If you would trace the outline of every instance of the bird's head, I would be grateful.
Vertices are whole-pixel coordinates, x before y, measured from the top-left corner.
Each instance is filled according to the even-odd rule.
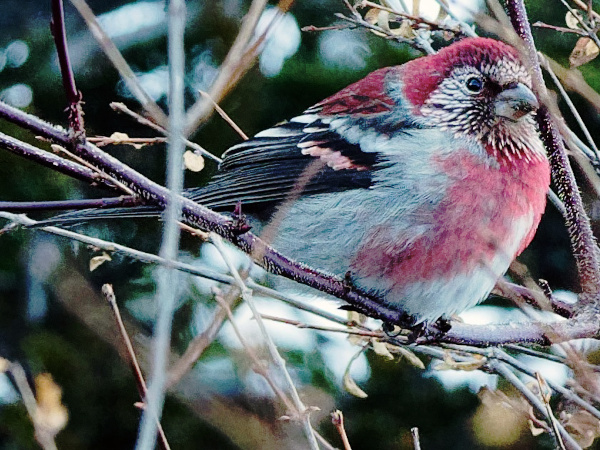
[[[514,48],[497,40],[485,38],[467,38],[440,50],[437,54],[417,59],[406,64],[403,75],[403,94],[412,106],[417,121],[420,125],[451,131],[455,137],[476,139],[490,153],[497,157],[518,158],[544,157],[543,149],[538,137],[533,115],[538,107],[538,102],[532,90],[531,79]]]

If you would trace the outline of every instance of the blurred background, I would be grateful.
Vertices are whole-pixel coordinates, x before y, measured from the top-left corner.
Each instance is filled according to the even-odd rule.
[[[153,267],[119,255],[90,273],[89,259],[97,254],[93,249],[37,231],[23,230],[0,236],[0,356],[21,363],[31,376],[49,372],[61,390],[69,416],[66,428],[56,436],[59,449],[131,448],[135,443],[140,412],[132,405],[140,399],[109,309],[100,296],[101,284],[112,283],[140,359],[146,364],[155,312]],[[410,427],[419,427],[423,449],[555,448],[548,436],[533,437],[525,418],[497,406],[480,388],[502,389],[511,399],[516,396],[501,378],[478,371],[435,371],[424,357],[425,371],[404,360],[390,361],[372,352],[361,353],[349,371],[368,398],[360,399],[345,391],[341,380],[353,356],[361,350],[340,334],[299,330],[291,326],[271,323],[268,327],[284,355],[305,403],[322,409],[312,417],[316,428],[335,446],[342,447],[327,415],[336,407],[345,413],[347,432],[354,449],[412,449]],[[400,64],[419,55],[407,46],[385,40],[363,30],[331,30],[314,33],[300,31],[306,26],[326,27],[336,23],[335,12],[347,12],[339,0],[298,0],[272,33],[259,60],[221,105],[248,136],[290,117],[379,67]],[[253,368],[228,323],[191,372],[168,394],[162,422],[171,448],[236,449],[306,448],[298,426],[276,420],[287,412]],[[0,24],[0,99],[64,127],[66,102],[50,29],[50,2],[3,0]],[[164,108],[166,104],[167,72],[165,3],[161,1],[90,0],[90,5],[151,96]],[[111,110],[108,103],[119,100],[138,112],[138,105],[96,43],[79,14],[66,2],[66,22],[70,52],[78,87],[83,94],[87,134],[109,136],[117,130],[135,138],[156,136],[151,130]],[[235,38],[250,2],[246,0],[187,1],[186,58],[187,105],[208,89]],[[15,201],[54,200],[107,195],[0,150],[0,199]],[[553,289],[568,294],[578,288],[567,235],[559,215],[550,205],[532,246],[521,257],[535,279],[545,278]],[[210,322],[215,304],[209,283],[182,273],[176,284],[180,290],[172,343],[173,355],[183,353],[191,339],[203,331]],[[0,374],[0,449],[37,449],[30,420],[9,377]],[[90,224],[78,230],[145,251],[157,253],[161,228],[154,220]],[[164,181],[165,145],[155,145],[137,149],[124,145],[106,147],[107,151],[160,183]],[[241,138],[216,114],[192,138],[217,156]],[[577,37],[548,30],[534,30],[538,48],[566,67]],[[210,246],[200,247],[197,240],[184,235],[181,260],[226,271]],[[531,20],[564,26],[566,9],[557,1],[527,0]],[[262,312],[315,324],[323,321],[274,300],[258,299]],[[506,302],[494,298],[465,317],[474,322],[505,320]],[[450,1],[450,5],[461,19],[472,22],[472,13],[486,11],[477,0]],[[590,130],[598,129],[598,113],[586,100],[573,93],[573,99]],[[248,310],[242,305],[236,311],[237,321],[251,343],[258,336]],[[565,384],[570,374],[559,364],[539,364],[544,376]],[[201,173],[186,173],[186,186],[205,184],[216,168],[209,160]],[[579,69],[596,92],[600,87],[599,62],[593,61]],[[0,131],[40,146],[33,136],[5,122],[0,122]],[[274,14],[274,4],[265,11],[258,28],[263,30]],[[421,1],[422,14],[437,17],[437,8]],[[581,186],[588,199],[594,198],[588,185]],[[444,45],[443,37],[435,35],[434,46]],[[600,211],[590,199],[591,214]],[[337,305],[318,304],[335,312]]]

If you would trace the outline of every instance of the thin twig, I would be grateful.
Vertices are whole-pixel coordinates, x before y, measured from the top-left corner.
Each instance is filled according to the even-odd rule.
[[[212,99],[208,93],[200,90],[200,94],[211,102],[212,102],[213,106],[217,112],[244,140],[248,140],[249,138],[242,130],[216,102]]]
[[[112,184],[128,195],[134,196],[133,190],[123,183],[114,177],[104,172],[93,165],[80,156],[75,154],[68,150],[64,147],[56,144],[51,144],[51,148],[58,153],[63,153],[80,164],[84,166],[89,168],[90,170],[95,171],[98,177],[104,179],[108,183]]]
[[[412,429],[411,427],[411,433],[413,441],[413,446],[414,450],[421,450],[419,431],[417,427],[413,427]]]
[[[244,18],[239,32],[224,61],[219,70],[219,72],[209,91],[210,97],[218,104],[233,87],[233,80],[235,72],[240,70],[239,66],[241,61],[246,61],[250,65],[252,60],[244,59],[243,55],[248,51],[247,46],[251,39],[259,19],[267,4],[267,0],[253,0],[248,12]],[[200,99],[188,110],[187,117],[186,135],[190,134],[212,113],[213,109],[212,103],[204,99]]]
[[[68,105],[67,109],[70,128],[73,134],[74,140],[80,140],[85,138],[85,131],[83,118],[82,101],[82,97],[76,86],[75,80],[71,65],[68,51],[64,15],[63,0],[52,0],[52,14],[51,29],[57,51],[60,69],[63,82],[63,86],[67,97]]]
[[[587,34],[587,37],[594,41],[597,47],[600,48],[600,40],[594,31],[594,30],[590,29],[583,19],[576,12],[568,3],[566,0],[560,0],[578,22],[579,24]]]
[[[261,317],[266,320],[292,325],[300,329],[309,329],[321,331],[343,333],[345,334],[369,337],[384,338],[385,334],[380,331],[356,330],[345,328],[336,328],[329,326],[310,325],[299,321],[277,317],[265,314],[261,314]]]
[[[336,409],[331,415],[333,425],[334,425],[341,439],[344,446],[344,450],[351,450],[351,446],[345,430],[344,423],[344,417],[342,411]]]
[[[32,422],[34,428],[36,440],[44,450],[57,450],[56,444],[52,435],[44,431],[42,427],[40,426],[38,418],[38,405],[36,399],[27,379],[25,372],[20,364],[11,362],[8,367],[8,369],[11,373],[29,416]]]
[[[585,136],[591,148],[594,150],[596,158],[596,163],[600,162],[600,152],[593,139],[579,112],[578,112],[562,84],[552,69],[549,62],[542,53],[538,52],[538,55],[542,66],[550,76],[562,96]]]
[[[576,34],[580,36],[588,36],[588,34],[582,30],[569,28],[565,27],[561,27],[537,21],[531,25],[534,27],[544,29],[550,29],[557,32],[563,33],[567,33]]]
[[[168,374],[167,389],[177,384],[215,339],[225,320],[228,316],[227,309],[219,304],[217,308],[209,322],[209,324],[203,332],[192,339],[188,345],[184,353],[172,367]],[[228,308],[231,308],[239,296],[239,289],[235,288],[237,296],[230,293],[224,296],[224,301]]]
[[[488,345],[512,343],[535,343],[546,345],[551,343],[545,334],[549,330],[554,330],[557,339],[564,341],[596,336],[598,332],[598,322],[593,320],[587,321],[581,319],[561,322],[543,323],[523,323],[519,324],[475,325],[453,322],[450,331],[436,338],[436,342],[440,342],[488,346]],[[81,234],[55,227],[42,227],[40,230],[72,239],[110,251],[123,252],[142,261],[160,264],[166,264],[165,260],[155,255],[137,251],[115,243],[89,237]],[[293,306],[307,311],[344,325],[350,325],[347,321],[312,306],[304,304],[274,290],[262,286],[248,279],[247,285],[252,289],[265,295],[284,301]],[[177,262],[171,264],[179,270],[204,277],[215,281],[229,284],[233,282],[232,278],[207,269],[203,269]],[[0,217],[28,227],[39,226],[37,221],[28,218],[24,216],[0,211]],[[418,343],[426,344],[433,342],[429,336],[417,339]]]
[[[251,309],[254,318],[265,341],[273,362],[284,378],[298,415],[297,419],[303,424],[304,431],[311,449],[318,450],[319,448],[310,420],[310,414],[311,410],[305,406],[301,400],[297,390],[286,367],[286,363],[281,356],[267,330],[259,312],[254,303],[252,292],[246,285],[243,279],[228,257],[224,247],[220,236],[214,235],[212,242],[218,250],[241,291],[242,297]]]
[[[112,102],[110,105],[113,110],[126,114],[133,118],[141,124],[152,128],[164,135],[168,137],[168,130],[159,125],[156,124],[128,108],[125,104],[118,102]],[[202,147],[198,144],[193,142],[188,139],[185,139],[186,145],[195,151],[219,163],[222,162],[222,159],[214,155]]]
[[[550,405],[551,395],[548,391],[546,382],[540,374],[537,371],[535,374],[539,389],[539,394],[543,402],[546,409],[546,414],[551,424],[558,446],[562,450],[566,450],[564,443],[557,425],[558,422],[554,415]]]
[[[167,160],[167,188],[169,192],[165,212],[163,235],[159,255],[169,262],[177,260],[180,238],[180,228],[178,224],[182,215],[182,201],[180,193],[183,189],[183,175],[182,164],[185,145],[183,135],[185,124],[184,90],[185,66],[184,34],[185,30],[186,10],[185,0],[169,0],[168,13],[169,106],[169,140]],[[136,450],[152,450],[155,444],[157,427],[163,409],[168,366],[173,315],[176,307],[177,289],[174,281],[175,269],[169,264],[159,268],[157,276],[156,301],[159,309],[154,331],[153,367],[146,399],[146,407],[142,416]]]
[[[477,35],[473,29],[473,27],[457,17],[454,13],[448,6],[446,0],[436,0],[440,8],[444,10],[446,14],[458,23],[461,29],[464,34],[470,37],[476,37]]]
[[[162,137],[144,138],[133,138],[129,137],[125,138],[117,138],[105,136],[96,136],[94,137],[88,137],[87,140],[93,143],[99,147],[103,147],[109,145],[118,145],[125,144],[142,147],[141,146],[161,144],[167,142],[167,138]]]
[[[489,366],[504,378],[517,389],[532,406],[549,421],[551,420],[547,413],[544,403],[536,396],[531,391],[505,364],[498,361],[493,360],[489,362]],[[556,423],[556,427],[565,444],[566,448],[570,450],[580,450],[581,448],[569,433],[564,428],[561,423]]]
[[[221,295],[218,293],[214,296],[217,302],[227,314],[228,318],[233,330],[247,355],[251,358],[254,364],[254,371],[263,376],[273,391],[286,407],[290,411],[295,411],[295,406],[285,393],[284,393],[270,375],[264,362],[258,356],[251,346],[244,337],[237,324],[232,312],[227,303],[223,299]]]
[[[0,210],[10,212],[23,212],[40,211],[63,210],[75,210],[93,208],[107,208],[137,206],[139,203],[139,197],[125,196],[116,197],[93,199],[50,201],[20,202],[0,201]]]
[[[91,184],[98,184],[113,190],[115,189],[115,185],[102,177],[96,171],[82,165],[58,156],[50,152],[38,148],[0,132],[0,148],[7,150],[16,155],[36,162],[57,172],[62,173],[76,179],[87,182]]]
[[[522,0],[507,0],[506,5],[509,16],[515,30],[524,43],[524,48],[528,61],[532,68],[532,75],[535,88],[543,103],[537,112],[536,116],[541,138],[548,151],[553,173],[553,178],[558,190],[558,195],[565,204],[567,214],[566,221],[584,295],[580,296],[580,303],[582,307],[595,305],[600,294],[600,266],[597,255],[595,239],[591,229],[589,219],[585,211],[579,190],[564,147],[562,138],[559,134],[546,104],[548,99],[526,11]]]
[[[366,0],[362,0],[359,5],[361,7],[368,7],[379,10],[388,12],[390,13],[404,18],[415,23],[416,25],[421,24],[426,25],[430,30],[435,31],[444,31],[451,32],[457,34],[462,32],[460,29],[444,26],[439,23],[432,21],[426,19],[422,17],[409,14],[405,12],[395,10],[386,6],[379,4]]]
[[[129,362],[132,368],[138,389],[141,397],[144,402],[147,397],[147,387],[140,367],[132,344],[124,324],[117,304],[116,299],[112,285],[108,284],[104,284],[102,287],[102,293],[111,308],[116,321],[119,332],[124,343],[129,357]],[[158,431],[160,447],[164,450],[171,450],[167,440],[160,422],[156,418]]]

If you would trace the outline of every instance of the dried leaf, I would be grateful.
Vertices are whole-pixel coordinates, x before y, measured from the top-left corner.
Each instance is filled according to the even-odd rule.
[[[363,346],[366,338],[357,334],[349,334],[347,338],[348,342],[349,342],[353,345],[359,346]]]
[[[366,350],[366,346],[365,346],[351,358],[345,370],[343,378],[343,385],[346,390],[351,394],[357,397],[362,398],[366,398],[367,394],[363,391],[358,386],[351,376],[350,374],[350,370],[354,361]]]
[[[359,313],[355,311],[347,311],[347,319],[349,322],[353,322],[360,325],[364,325],[368,319],[366,315]]]
[[[372,25],[376,24],[378,20],[378,15],[380,10],[375,8],[373,8],[368,10],[364,17],[365,21]]]
[[[600,421],[585,410],[578,410],[572,413],[561,413],[561,421],[568,432],[572,435],[582,448],[586,448],[590,447],[596,438],[600,436]]]
[[[390,17],[390,13],[388,11],[380,10],[378,12],[377,21],[378,25],[387,32],[391,32],[389,24]]]
[[[110,261],[112,260],[109,254],[105,252],[102,253],[102,254],[91,258],[90,261],[89,266],[90,272],[94,271],[95,270],[101,265],[105,262]]]
[[[581,29],[580,20],[582,20],[583,16],[579,11],[575,11],[575,15],[570,11],[569,10],[566,14],[565,18],[565,22],[568,28],[573,29]]]
[[[45,373],[36,376],[35,381],[37,406],[35,421],[37,425],[41,425],[45,431],[54,436],[66,426],[68,419],[68,411],[61,401],[62,393],[61,389],[53,380],[50,374]]]
[[[591,61],[597,57],[600,52],[600,50],[593,40],[587,37],[581,37],[577,42],[569,58],[569,61],[572,68],[578,67]]]
[[[367,12],[364,17],[365,21],[372,25],[378,24],[379,20],[379,14],[381,10],[374,8],[373,8],[368,11]],[[380,32],[375,30],[370,30],[372,33],[376,35],[382,37],[386,37],[385,33]]]
[[[382,356],[388,359],[393,361],[394,357],[389,350],[384,342],[374,338],[372,338],[371,341],[372,347],[374,351],[377,355]]]
[[[110,139],[113,140],[115,144],[119,144],[130,140],[130,137],[125,133],[119,132],[115,132],[111,134]]]
[[[200,155],[188,150],[183,155],[185,167],[189,170],[193,172],[199,172],[203,169],[205,164],[204,162],[204,158]]]
[[[416,36],[415,32],[411,25],[410,21],[406,20],[405,20],[397,30],[395,30],[394,34],[401,36],[405,38],[410,39],[415,38]]]
[[[542,428],[536,427],[531,419],[528,419],[529,428],[532,435],[532,436],[536,437],[544,433],[546,431]]]
[[[487,388],[482,388],[478,394],[481,404],[473,417],[473,430],[479,442],[487,447],[509,447],[519,441],[520,436],[523,431],[527,429],[527,420],[529,416],[528,409],[528,403],[521,397],[510,397],[500,391]]]
[[[343,378],[343,385],[345,390],[356,397],[360,398],[364,398],[369,397],[356,383],[347,370]]]
[[[473,355],[473,359],[471,361],[459,362],[455,361],[452,357],[449,352],[445,352],[444,361],[439,363],[434,366],[434,370],[454,370],[471,371],[480,369],[487,361],[487,359],[481,355]]]
[[[409,350],[405,347],[397,346],[399,347],[396,347],[401,355],[411,364],[416,367],[423,370],[425,369],[425,367],[423,363],[413,352]]]

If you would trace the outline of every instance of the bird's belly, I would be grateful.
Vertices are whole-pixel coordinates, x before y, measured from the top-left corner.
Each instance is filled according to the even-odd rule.
[[[505,273],[521,245],[533,226],[534,214],[528,214],[514,221],[504,230],[492,227],[478,226],[468,223],[459,228],[440,230],[434,227],[412,242],[403,244],[401,239],[386,248],[374,249],[366,243],[352,263],[353,278],[358,286],[382,297],[385,301],[414,316],[420,321],[431,320],[461,312],[485,299],[493,288],[498,278]]]

